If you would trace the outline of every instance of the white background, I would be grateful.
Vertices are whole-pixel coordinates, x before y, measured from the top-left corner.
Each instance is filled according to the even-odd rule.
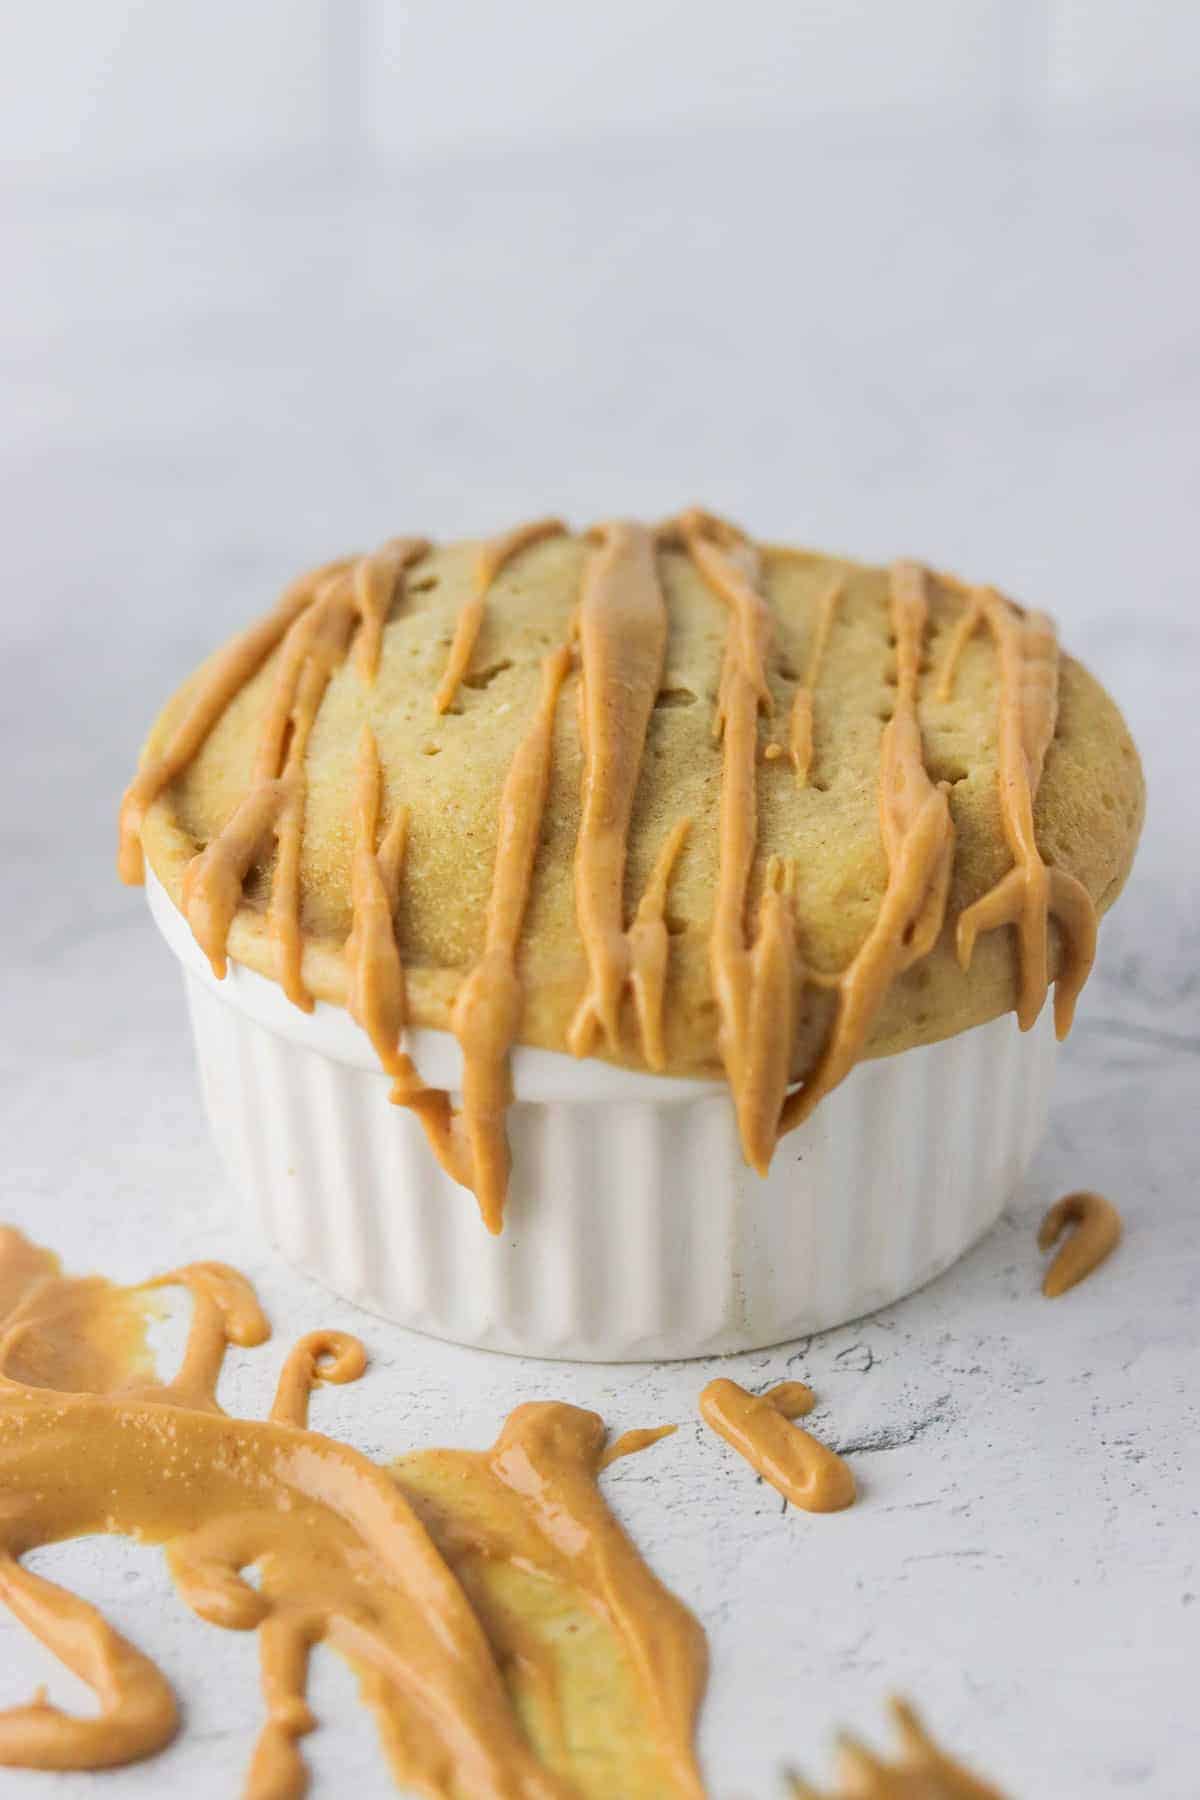
[[[551,144],[563,137],[677,126],[793,124],[799,119],[843,116],[865,126],[890,113],[1021,118],[1035,125],[1090,109],[1139,124],[1194,120],[1200,71],[1200,17],[1190,0],[793,0],[614,0],[596,7],[569,0],[250,0],[42,0],[37,6],[7,7],[6,52],[0,76],[0,155],[26,167],[60,160],[88,170],[156,169],[188,159],[308,152],[419,157],[433,150]]]
[[[560,508],[581,521],[625,509],[651,516],[700,498],[761,533],[942,562],[1046,606],[1121,700],[1146,758],[1151,810],[1136,876],[1112,921],[1068,1051],[1049,1143],[1010,1220],[956,1272],[881,1320],[814,1345],[804,1361],[830,1442],[857,1443],[863,1502],[841,1520],[778,1519],[734,1460],[694,1427],[609,1477],[611,1494],[656,1564],[703,1616],[715,1650],[703,1745],[716,1794],[767,1796],[786,1757],[817,1769],[836,1720],[874,1729],[884,1692],[900,1685],[1021,1800],[1196,1793],[1197,1187],[1198,477],[1200,473],[1200,9],[1182,0],[875,4],[359,4],[294,0],[42,3],[7,8],[0,70],[2,631],[3,1213],[57,1246],[71,1263],[131,1278],[189,1257],[222,1254],[259,1274],[282,1341],[318,1322],[358,1324],[377,1366],[356,1392],[321,1397],[320,1416],[381,1453],[412,1442],[484,1443],[514,1400],[548,1392],[599,1405],[616,1427],[690,1416],[706,1369],[571,1372],[446,1351],[360,1318],[280,1267],[235,1208],[204,1136],[173,970],[112,868],[114,806],[144,728],[170,684],[306,561],[407,528],[464,533]],[[254,1722],[253,1645],[183,1617],[154,1554],[57,1552],[180,1684],[189,1722],[169,1760],[102,1781],[105,1795],[234,1792]],[[1107,1273],[1053,1309],[1038,1302],[1031,1224],[1053,1194],[1086,1182],[1112,1191],[1129,1219],[1129,1241]],[[349,1722],[310,1741],[326,1793],[387,1791],[367,1731]],[[46,1670],[0,1620],[0,1703]],[[92,1796],[101,1781],[0,1774],[0,1792]],[[249,1370],[237,1401],[261,1413],[271,1381]],[[770,1356],[746,1366],[755,1382],[783,1373]]]

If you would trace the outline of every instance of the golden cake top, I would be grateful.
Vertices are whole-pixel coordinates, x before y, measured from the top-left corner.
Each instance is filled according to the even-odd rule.
[[[400,1102],[415,1107],[444,1166],[477,1192],[487,1223],[498,1229],[507,1179],[508,1050],[516,1041],[678,1074],[728,1074],[748,1161],[765,1169],[779,1133],[799,1122],[859,1058],[941,1038],[1014,1008],[1030,1026],[1057,975],[1056,1018],[1064,1031],[1093,957],[1096,919],[1125,881],[1140,828],[1144,795],[1137,754],[1115,705],[1080,665],[1060,653],[1048,618],[909,562],[884,570],[809,551],[758,545],[725,521],[695,510],[658,528],[616,521],[579,535],[550,520],[441,550],[408,537],[301,577],[264,619],[228,644],[184,684],[157,721],[122,809],[121,874],[138,880],[143,851],[220,974],[227,955],[278,979],[300,1006],[315,996],[347,1005],[370,1033]],[[406,1022],[455,1031],[465,1049],[463,1106],[425,1087],[402,1049]]]

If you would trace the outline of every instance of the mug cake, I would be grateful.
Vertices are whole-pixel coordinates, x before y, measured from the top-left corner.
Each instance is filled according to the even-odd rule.
[[[829,1326],[900,1297],[945,1267],[988,1228],[1022,1179],[1043,1122],[1053,1057],[1094,959],[1097,922],[1129,874],[1144,796],[1137,753],[1112,699],[1060,646],[1046,615],[911,561],[884,568],[755,541],[727,521],[695,509],[656,527],[617,520],[577,534],[553,519],[441,548],[407,536],[309,572],[187,680],[157,719],[121,808],[120,872],[147,881],[153,914],[183,964],[209,1116],[235,1180],[292,1260],[347,1296],[411,1326],[488,1347],[576,1357],[688,1355],[752,1347]]]

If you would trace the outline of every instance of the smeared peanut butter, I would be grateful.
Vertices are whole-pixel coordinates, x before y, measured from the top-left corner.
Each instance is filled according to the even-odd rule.
[[[836,1453],[791,1421],[806,1415],[816,1403],[812,1391],[800,1381],[785,1381],[761,1395],[754,1395],[729,1378],[717,1378],[702,1390],[699,1405],[703,1419],[790,1503],[808,1512],[840,1511],[853,1503],[857,1489],[850,1466]]]
[[[691,1745],[707,1662],[701,1627],[648,1570],[596,1491],[606,1432],[597,1415],[562,1403],[518,1407],[489,1452],[416,1452],[386,1472],[350,1448],[307,1428],[308,1398],[316,1385],[356,1380],[366,1365],[361,1343],[340,1331],[309,1333],[286,1358],[268,1421],[227,1417],[216,1396],[227,1346],[261,1344],[269,1331],[251,1286],[223,1264],[195,1264],[158,1279],[190,1288],[194,1312],[179,1373],[169,1382],[155,1380],[143,1337],[147,1291],[59,1275],[54,1259],[11,1231],[0,1231],[0,1598],[98,1698],[96,1716],[73,1716],[42,1697],[0,1713],[0,1765],[52,1769],[101,1769],[155,1754],[178,1730],[177,1701],[161,1672],[91,1606],[22,1565],[29,1550],[75,1535],[111,1531],[164,1546],[175,1587],[198,1616],[222,1628],[257,1630],[266,1718],[250,1759],[247,1800],[303,1794],[308,1781],[299,1743],[317,1724],[304,1695],[312,1650],[328,1643],[354,1668],[397,1783],[446,1800],[564,1800],[568,1794],[697,1797],[703,1792]]]
[[[806,967],[796,935],[797,866],[787,854],[759,860],[758,758],[787,756],[802,787],[815,760],[813,696],[846,584],[839,575],[818,599],[803,676],[793,696],[785,741],[760,742],[760,721],[775,712],[769,675],[775,638],[763,551],[733,525],[696,508],[654,530],[612,521],[593,531],[575,617],[584,780],[575,862],[575,907],[587,974],[565,1037],[572,1053],[638,1054],[648,1069],[665,1069],[670,977],[666,897],[690,827],[683,817],[666,830],[650,877],[627,925],[625,883],[630,826],[667,645],[667,613],[658,557],[681,550],[728,613],[714,728],[721,745],[716,886],[708,946],[719,1046],[747,1162],[765,1173],[780,1134],[800,1124],[857,1063],[895,978],[932,951],[944,922],[956,841],[945,787],[926,772],[917,690],[926,644],[929,576],[915,564],[894,565],[887,598],[896,656],[894,705],[879,738],[878,811],[888,876],[876,917],[851,960],[833,977]],[[183,773],[239,690],[278,652],[261,720],[250,785],[221,828],[193,857],[182,882],[182,907],[218,978],[226,973],[228,937],[249,877],[275,850],[267,917],[279,980],[298,1006],[312,1005],[302,974],[300,867],[305,815],[307,746],[332,675],[352,650],[363,682],[375,679],[384,626],[426,541],[398,537],[367,557],[329,564],[292,586],[267,618],[232,642],[201,674],[164,749],[146,759],[122,801],[119,866],[126,881],[142,878],[140,831],[149,805]],[[365,739],[353,797],[352,924],[346,946],[347,1000],[393,1079],[392,1099],[415,1110],[444,1169],[475,1192],[489,1229],[501,1229],[508,1186],[509,1053],[522,1028],[521,943],[550,776],[556,697],[569,672],[566,647],[545,660],[541,701],[498,797],[499,830],[482,957],[462,974],[450,1021],[464,1052],[463,1108],[423,1084],[402,1044],[407,1021],[403,964],[396,932],[407,820],[401,793],[380,839],[384,775],[373,739]],[[1095,952],[1096,908],[1078,879],[1045,863],[1036,843],[1033,808],[1058,712],[1058,647],[1050,621],[946,577],[963,604],[936,679],[935,697],[947,702],[966,643],[986,624],[999,662],[997,795],[1013,870],[957,919],[957,952],[966,967],[980,931],[1017,926],[1020,1025],[1032,1025],[1048,993],[1050,919],[1063,940],[1054,1011],[1063,1034]],[[433,705],[445,711],[468,672],[492,585],[512,559],[567,528],[544,518],[482,543]],[[794,1065],[813,987],[834,988],[834,1021],[806,1070]]]
[[[788,1774],[789,1790],[793,1800],[1005,1800],[1000,1791],[971,1773],[937,1745],[910,1704],[897,1699],[892,1702],[891,1709],[902,1751],[897,1761],[884,1760],[856,1739],[844,1734],[838,1741],[837,1791],[821,1791],[795,1773]]]
[[[1093,1191],[1079,1191],[1064,1196],[1048,1210],[1040,1225],[1037,1237],[1038,1248],[1044,1252],[1051,1250],[1064,1234],[1069,1233],[1048,1268],[1043,1279],[1042,1292],[1046,1297],[1058,1297],[1087,1277],[1110,1255],[1120,1242],[1123,1232],[1122,1216],[1109,1200]]]

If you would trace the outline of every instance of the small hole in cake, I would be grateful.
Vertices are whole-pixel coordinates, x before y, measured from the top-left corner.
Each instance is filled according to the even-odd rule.
[[[438,755],[441,751],[441,746],[431,743],[426,743],[422,748],[422,754],[429,757]]]
[[[502,658],[478,671],[463,676],[463,685],[475,690],[485,690],[499,675],[513,668],[512,659]]]
[[[895,687],[898,685],[898,675],[896,669],[890,669],[885,676],[885,681],[888,686]]]
[[[877,719],[882,723],[889,723],[893,715],[893,709],[889,706],[877,708],[876,715]]]
[[[684,935],[689,928],[686,920],[668,910],[664,916],[664,923],[669,936],[676,937]]]
[[[665,709],[670,708],[688,707],[696,703],[697,695],[691,690],[682,686],[675,686],[659,690],[655,703],[656,707]]]
[[[436,575],[428,575],[418,580],[407,583],[407,592],[411,594],[419,594],[431,591],[439,585],[440,578]]]
[[[811,789],[820,793],[827,793],[830,789],[830,782],[820,779],[811,779],[808,784]]]
[[[797,681],[801,679],[800,673],[788,659],[781,659],[778,664],[778,673],[786,681]]]

